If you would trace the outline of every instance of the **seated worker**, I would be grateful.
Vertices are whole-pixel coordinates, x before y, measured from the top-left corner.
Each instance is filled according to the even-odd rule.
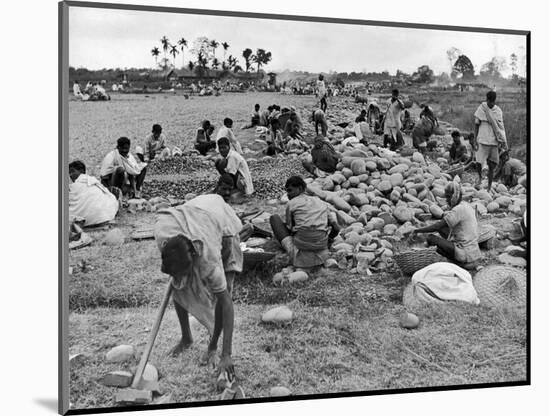
[[[447,202],[451,210],[445,213],[443,219],[429,226],[414,230],[414,233],[419,233],[438,232],[442,237],[432,234],[428,235],[427,240],[428,244],[437,246],[438,253],[459,264],[466,264],[473,263],[481,258],[481,252],[478,243],[478,225],[475,210],[467,203],[462,200],[462,193],[460,184],[454,181],[445,186],[445,195]]]
[[[342,157],[342,155],[336,151],[330,142],[324,137],[319,135],[314,139],[313,147],[311,151],[311,161],[303,160],[302,164],[305,169],[312,174],[318,177],[324,177],[336,171],[336,167],[339,161]]]
[[[233,120],[230,118],[225,118],[223,122],[224,126],[219,130],[216,137],[216,142],[220,137],[225,137],[229,139],[232,149],[236,151],[242,155],[243,152],[240,144],[235,136],[233,130],[232,132]]]
[[[149,162],[153,160],[157,157],[162,160],[163,159],[170,156],[170,149],[166,147],[166,138],[162,131],[162,127],[158,124],[154,124],[152,127],[152,133],[146,138],[145,145],[145,154],[147,157]],[[136,150],[136,153],[141,162],[145,162],[145,158],[144,155]]]
[[[454,130],[451,135],[453,142],[449,150],[449,164],[466,163],[470,160],[471,156],[468,152],[467,148],[461,141],[461,137],[459,131]]]
[[[301,154],[309,150],[310,147],[303,140],[289,136],[290,137],[286,143],[285,146],[285,153],[290,154]]]
[[[86,167],[84,163],[80,161],[74,161],[69,164],[69,174],[71,181],[69,185],[69,217],[80,217],[84,219],[84,225],[88,226],[101,224],[113,220],[118,212],[119,207],[119,203],[116,197],[94,177],[86,174]]]
[[[204,120],[201,125],[201,127],[197,129],[197,132],[195,145],[195,149],[198,150],[201,155],[205,156],[211,150],[216,149],[216,142],[213,140],[211,140],[211,136],[214,130],[214,128],[211,124],[209,120]]]
[[[289,255],[292,265],[301,268],[309,268],[321,265],[329,258],[329,240],[335,237],[340,232],[337,224],[329,214],[328,206],[317,197],[305,195],[306,185],[303,179],[298,176],[292,176],[286,182],[285,186],[289,200],[286,209],[286,225],[279,215],[272,215],[269,220],[275,237]]]
[[[425,118],[432,122],[434,126],[438,126],[439,125],[438,120],[434,113],[432,108],[428,105],[426,104],[422,104],[421,107],[422,109],[419,115],[419,119]]]
[[[117,188],[122,191],[124,195],[128,194],[132,197],[141,198],[141,189],[145,178],[146,170],[146,164],[137,161],[130,152],[130,140],[126,137],[120,137],[117,141],[117,148],[107,154],[103,160],[100,171],[101,183],[111,190],[112,187]]]
[[[254,111],[251,116],[251,118],[250,123],[246,124],[241,128],[243,129],[247,129],[262,125],[260,123],[261,116],[260,111],[260,104],[255,104]]]
[[[289,118],[285,124],[283,134],[283,138],[288,138],[288,137],[296,139],[303,140],[303,136],[300,132],[300,124],[297,120],[297,114],[294,112],[290,112]]]
[[[251,195],[254,191],[252,180],[247,162],[240,154],[230,148],[229,138],[223,137],[218,140],[217,145],[222,158],[216,160],[215,165],[220,175],[227,173],[233,177],[235,188],[247,195]]]
[[[325,138],[327,135],[328,126],[324,111],[320,109],[317,109],[312,112],[312,117],[311,121],[314,123],[316,135],[317,137],[319,134],[319,126],[321,129],[321,133]]]
[[[268,106],[266,110],[265,108],[260,114],[260,121],[259,125],[264,127],[268,127],[270,122],[270,121],[269,117],[273,109],[273,106]]]
[[[269,132],[269,136],[266,141],[267,141],[268,147],[266,150],[266,155],[271,156],[284,152],[285,145],[281,130],[280,129],[280,124],[278,119],[276,119],[271,121],[271,127]]]
[[[366,120],[367,111],[363,109],[358,117],[355,119],[354,130],[355,135],[359,141],[365,140],[370,133],[370,129],[369,125]]]
[[[161,254],[161,271],[172,277],[172,298],[178,319],[181,332],[181,339],[169,353],[173,356],[178,356],[191,347],[193,340],[189,322],[189,312],[209,331],[210,337],[206,351],[199,360],[200,364],[216,367],[218,373],[225,373],[229,380],[233,380],[235,376],[232,360],[232,345],[234,322],[234,311],[232,297],[232,289],[235,276],[242,271],[243,257],[240,247],[239,233],[242,228],[241,222],[233,210],[220,195],[210,194],[199,196],[177,207],[160,210],[154,229],[154,236]],[[221,357],[219,362],[217,351],[218,341],[223,330]]]
[[[527,184],[527,169],[525,164],[519,160],[514,158],[510,158],[508,150],[504,150],[499,157],[499,165],[496,170],[495,175],[495,179],[500,179],[503,184],[508,187],[513,187],[519,184],[526,188]]]

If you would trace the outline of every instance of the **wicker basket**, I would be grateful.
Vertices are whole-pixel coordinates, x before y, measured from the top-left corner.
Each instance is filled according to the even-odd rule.
[[[479,297],[481,305],[498,307],[507,306],[525,306],[526,302],[526,272],[510,266],[500,265],[490,265],[479,271],[473,278],[473,283]]]
[[[431,264],[438,262],[448,262],[448,260],[437,252],[435,247],[428,248],[423,248],[415,249],[395,255],[393,259],[404,275],[412,276],[417,271]]]

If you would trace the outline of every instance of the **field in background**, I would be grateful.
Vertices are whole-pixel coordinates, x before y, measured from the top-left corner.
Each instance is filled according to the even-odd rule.
[[[402,290],[409,281],[394,270],[371,276],[362,276],[344,271],[323,271],[301,284],[281,287],[272,283],[271,277],[282,265],[277,264],[243,273],[235,283],[236,323],[233,352],[236,370],[249,397],[267,396],[271,387],[284,384],[296,395],[338,392],[519,381],[526,379],[526,338],[525,309],[498,310],[451,303],[443,307],[424,307],[414,311],[420,316],[421,326],[410,332],[399,327],[398,318],[404,307],[401,302]],[[168,278],[160,270],[160,256],[154,241],[127,241],[121,247],[101,246],[103,231],[89,232],[97,243],[69,253],[69,264],[73,271],[70,279],[69,354],[84,353],[88,358],[71,367],[70,399],[75,408],[112,406],[115,389],[103,386],[99,380],[107,371],[135,368],[137,360],[121,366],[105,364],[104,355],[112,346],[128,343],[142,351]],[[289,96],[270,93],[235,94],[212,97],[193,97],[187,101],[182,95],[114,95],[110,102],[69,102],[69,159],[83,159],[91,172],[97,174],[103,156],[114,147],[117,138],[124,135],[132,139],[132,147],[143,142],[153,123],[161,123],[170,145],[183,147],[192,143],[201,120],[208,118],[219,128],[224,117],[234,118],[236,136],[248,146],[255,141],[254,131],[238,129],[248,120],[255,103],[297,107],[304,120],[315,105],[314,96]],[[170,305],[150,360],[161,373],[160,386],[174,402],[216,400],[214,373],[197,365],[198,357],[205,347],[206,333],[198,324],[192,325],[196,344],[179,359],[167,358],[165,353],[178,341],[179,331],[174,310]],[[483,100],[484,93],[437,93],[409,94],[409,98],[432,105],[440,118],[463,130],[472,130],[474,108]],[[503,94],[498,101],[503,109],[509,140],[520,145],[525,133],[524,107],[519,96]],[[296,313],[291,325],[279,328],[260,324],[261,312],[285,303]],[[117,227],[128,236],[134,228],[154,224],[155,214],[141,212],[133,213],[123,210],[117,218]],[[351,122],[361,109],[351,98],[337,97],[329,101],[329,112],[339,105],[342,122]],[[283,205],[275,206],[253,199],[242,210],[255,206],[271,213],[282,211]],[[504,218],[494,225],[501,229],[507,224]]]

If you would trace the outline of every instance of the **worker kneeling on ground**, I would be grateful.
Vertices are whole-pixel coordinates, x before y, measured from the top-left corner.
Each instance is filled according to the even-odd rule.
[[[241,222],[233,210],[225,201],[229,194],[225,189],[226,185],[221,180],[218,185],[217,194],[201,195],[179,206],[160,211],[155,228],[155,237],[162,256],[162,272],[172,276],[173,298],[182,333],[181,341],[169,352],[175,357],[190,347],[193,341],[189,324],[188,313],[192,314],[197,320],[207,328],[211,336],[206,353],[201,357],[201,364],[213,366],[217,364],[217,346],[219,337],[223,329],[223,344],[219,372],[226,372],[230,378],[235,376],[231,357],[234,316],[232,297],[232,288],[235,275],[242,271],[243,257],[240,247],[239,233],[242,227]]]
[[[338,224],[329,214],[327,205],[317,197],[305,195],[306,185],[303,179],[298,176],[292,176],[287,181],[285,185],[289,201],[286,208],[286,225],[278,214],[271,216],[270,223],[275,237],[281,244],[285,251],[289,254],[291,263],[296,267],[307,268],[321,265],[329,258],[329,239],[335,238],[339,231]]]

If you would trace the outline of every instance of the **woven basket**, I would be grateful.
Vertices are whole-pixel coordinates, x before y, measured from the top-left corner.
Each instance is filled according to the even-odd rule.
[[[483,225],[479,227],[478,233],[479,235],[478,240],[478,244],[480,244],[488,241],[496,235],[496,230],[493,226],[489,225]]]
[[[395,255],[393,259],[404,275],[412,275],[417,271],[431,264],[438,262],[448,262],[448,260],[437,252],[435,247],[428,248],[423,248],[415,249]]]
[[[248,252],[244,251],[243,254],[243,268],[249,269],[254,267],[260,264],[268,261],[275,257],[276,253],[272,252]]]
[[[473,283],[479,297],[481,305],[498,307],[507,306],[525,306],[526,302],[526,272],[510,266],[500,265],[490,265],[479,271],[473,278]]]

